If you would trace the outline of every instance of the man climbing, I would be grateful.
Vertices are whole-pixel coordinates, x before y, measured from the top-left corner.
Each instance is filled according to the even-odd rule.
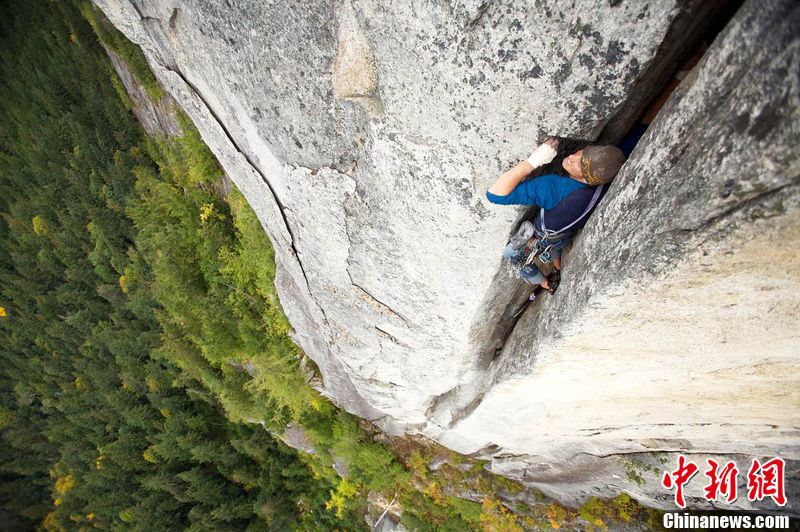
[[[624,162],[625,158],[621,150],[613,146],[589,146],[564,158],[561,164],[568,176],[549,174],[530,179],[525,179],[534,169],[549,163],[555,158],[558,146],[558,139],[550,138],[534,150],[531,156],[500,176],[487,192],[487,197],[491,203],[506,205],[536,205],[540,208],[534,223],[524,222],[504,250],[503,256],[510,260],[522,279],[533,285],[540,285],[551,293],[555,291],[559,278],[561,249],[567,245],[576,231],[586,223],[589,215],[606,191],[607,185],[616,175]],[[534,258],[546,264],[552,262],[554,270],[549,278],[545,277],[534,262]]]

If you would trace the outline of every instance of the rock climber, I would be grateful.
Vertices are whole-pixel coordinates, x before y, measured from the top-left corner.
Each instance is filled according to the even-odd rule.
[[[620,149],[614,146],[589,146],[564,158],[561,165],[567,175],[549,174],[529,179],[525,179],[535,169],[549,163],[557,156],[558,140],[551,137],[536,148],[530,156],[500,176],[487,192],[487,197],[490,202],[503,205],[535,205],[540,208],[534,223],[524,222],[504,250],[503,256],[508,259],[521,278],[530,284],[539,285],[550,293],[555,293],[559,279],[561,249],[567,245],[577,230],[582,227],[625,161],[625,157]],[[549,278],[542,274],[534,259],[553,265],[554,269]]]

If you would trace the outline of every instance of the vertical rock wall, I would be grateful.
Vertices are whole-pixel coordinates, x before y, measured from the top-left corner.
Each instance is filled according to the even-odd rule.
[[[617,136],[639,112],[717,4],[706,2],[609,2],[413,1],[390,5],[372,0],[292,3],[95,0],[116,26],[141,45],[157,77],[194,120],[207,143],[255,209],[276,248],[279,293],[299,344],[321,369],[325,392],[347,410],[381,423],[388,430],[419,430],[458,450],[492,456],[495,470],[553,486],[571,475],[572,492],[557,490],[564,497],[580,497],[574,457],[633,452],[683,450],[797,455],[797,337],[797,256],[786,251],[796,239],[797,131],[797,8],[790,2],[747,2],[690,81],[686,81],[638,148],[567,259],[563,286],[555,297],[532,304],[516,325],[506,317],[519,284],[505,277],[498,256],[521,209],[488,205],[483,194],[493,179],[548,134],[584,140]],[[582,475],[589,487],[602,460],[595,458]],[[685,398],[707,389],[698,405]]]
[[[796,31],[800,20],[800,5],[776,2],[752,2],[745,5],[664,108],[631,157],[598,210],[565,259],[564,280],[557,296],[530,308],[516,324],[501,353],[467,391],[445,405],[456,420],[437,437],[456,450],[494,456],[494,471],[516,475],[562,499],[626,490],[654,505],[664,504],[659,475],[647,474],[643,486],[631,480],[624,463],[634,460],[662,471],[682,451],[702,465],[709,454],[736,456],[740,464],[750,465],[750,456],[797,458],[800,448],[798,365],[800,361],[800,193],[800,40]],[[696,506],[705,504],[699,482],[689,491]],[[789,467],[791,482],[797,490],[797,474]],[[741,498],[735,505],[746,509],[752,505]]]

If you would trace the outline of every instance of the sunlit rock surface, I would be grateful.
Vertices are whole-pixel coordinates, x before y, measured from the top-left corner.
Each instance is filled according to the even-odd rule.
[[[541,297],[515,321],[511,317],[520,299],[520,284],[507,276],[498,256],[522,209],[490,205],[483,194],[497,175],[528,154],[532,145],[550,134],[575,139],[617,138],[639,114],[707,16],[706,2],[510,2],[319,2],[285,3],[95,0],[115,25],[142,47],[157,77],[196,123],[207,143],[256,211],[276,248],[278,290],[297,342],[320,368],[325,393],[347,410],[380,423],[389,432],[420,431],[459,451],[491,458],[491,470],[520,478],[568,502],[626,491],[654,505],[670,507],[671,494],[659,486],[659,471],[674,467],[676,452],[686,452],[701,465],[706,454],[734,457],[745,470],[752,456],[798,458],[798,368],[800,317],[798,191],[800,119],[798,91],[800,6],[793,2],[746,2],[661,112],[566,257],[563,284],[555,298]],[[702,506],[700,481],[688,491],[691,505]],[[787,476],[798,478],[792,461]],[[735,505],[750,507],[744,496]]]

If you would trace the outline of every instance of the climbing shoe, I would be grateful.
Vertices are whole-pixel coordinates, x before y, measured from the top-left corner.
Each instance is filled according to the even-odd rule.
[[[560,283],[560,270],[554,268],[551,274],[547,277],[548,287],[546,289],[550,294],[554,294],[558,287]]]

